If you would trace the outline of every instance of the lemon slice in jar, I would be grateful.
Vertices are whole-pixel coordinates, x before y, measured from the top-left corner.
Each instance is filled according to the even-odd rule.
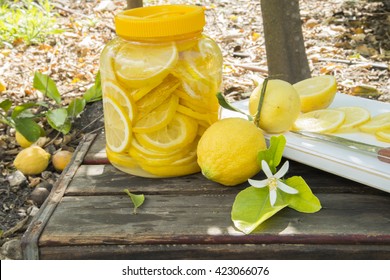
[[[131,122],[133,120],[136,113],[136,108],[134,105],[134,101],[132,101],[132,98],[125,93],[125,90],[115,83],[111,81],[105,81],[107,82],[103,82],[103,90],[104,96],[116,101],[116,103],[120,105],[125,111]]]
[[[127,86],[131,88],[138,88],[154,84],[157,84],[163,80],[169,73],[178,60],[178,54],[176,46],[173,42],[168,44],[154,45],[148,45],[126,44],[118,50],[117,54],[114,59],[114,66],[118,79]]]
[[[128,147],[132,138],[131,127],[131,121],[130,121],[127,113],[115,101],[108,97],[106,97],[103,101],[104,116],[105,128],[106,139],[106,143],[110,150],[117,153],[120,153],[128,149]]]
[[[341,126],[345,119],[345,113],[341,111],[337,110],[329,109],[323,109],[321,110],[317,110],[301,114],[295,122],[293,126],[293,130],[301,130],[314,132],[325,133],[333,132],[334,131]]]

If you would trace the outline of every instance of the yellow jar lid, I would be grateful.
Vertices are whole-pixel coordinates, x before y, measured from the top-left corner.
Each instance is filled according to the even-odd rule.
[[[150,6],[126,10],[120,13],[115,16],[115,25],[117,35],[124,38],[154,38],[171,36],[175,36],[202,31],[205,24],[204,8],[199,6],[191,5],[164,5],[160,6]]]

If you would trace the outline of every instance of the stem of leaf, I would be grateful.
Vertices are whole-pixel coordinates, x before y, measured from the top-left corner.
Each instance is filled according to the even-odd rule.
[[[266,89],[267,87],[267,85],[269,78],[265,78],[264,82],[263,83],[260,95],[259,102],[256,115],[255,115],[254,119],[254,123],[258,128],[259,126],[261,110],[263,105]]]

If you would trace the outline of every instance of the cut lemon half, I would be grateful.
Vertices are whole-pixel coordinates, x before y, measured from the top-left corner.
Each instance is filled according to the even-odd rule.
[[[177,112],[174,117],[170,123],[165,127],[157,131],[149,133],[136,133],[135,136],[139,143],[149,149],[157,151],[162,151],[169,152],[184,147],[192,142],[195,138],[197,134],[198,123],[191,118]]]
[[[359,129],[364,132],[373,134],[377,131],[380,130],[389,129],[390,127],[390,112],[386,112],[375,116],[371,118],[371,120],[360,126]]]
[[[345,117],[345,113],[341,111],[337,110],[329,109],[323,109],[321,110],[312,111],[307,113],[301,114],[295,122],[293,128],[295,130],[300,130],[316,132],[324,133],[327,132],[332,132],[341,126],[344,121]]]
[[[339,133],[350,132],[358,131],[359,130],[359,126],[366,122],[370,120],[370,113],[367,109],[360,107],[356,107],[353,106],[349,107],[339,107],[334,109],[341,111],[345,113],[345,119],[343,123],[335,132]]]
[[[137,44],[124,44],[122,48],[119,49],[114,59],[114,67],[119,80],[129,87],[134,88],[144,87],[151,84],[155,84],[164,79],[169,73],[178,60],[178,54],[176,46],[173,42],[169,44],[155,45],[147,45],[141,46]]]
[[[176,112],[179,103],[179,99],[176,95],[172,95],[169,99],[165,100],[162,104],[148,114],[147,114],[142,118],[137,121],[133,127],[133,132],[138,133],[148,133],[156,131],[168,125],[172,120]]]
[[[375,135],[378,140],[384,142],[386,142],[390,143],[390,128],[385,129],[376,131]]]
[[[114,152],[120,153],[128,149],[132,137],[131,130],[131,122],[126,112],[113,100],[107,97],[103,100],[104,118],[105,125],[106,143],[109,148]]]
[[[301,102],[301,112],[307,112],[327,108],[332,102],[334,98],[337,91],[337,83],[335,77],[330,75],[324,75],[306,79],[297,83],[293,84],[293,86],[296,90],[300,96]]]
[[[105,98],[107,97],[113,100],[122,107],[125,111],[131,122],[134,118],[136,109],[132,100],[130,96],[128,96],[125,92],[125,90],[115,83],[111,81],[105,81],[103,84],[103,93]]]

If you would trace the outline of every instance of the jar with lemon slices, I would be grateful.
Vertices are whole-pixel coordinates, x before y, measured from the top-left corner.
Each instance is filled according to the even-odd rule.
[[[180,176],[200,172],[196,156],[197,144],[202,134],[210,125],[218,120],[219,106],[216,94],[220,90],[222,78],[222,56],[219,48],[215,41],[204,35],[205,16],[203,7],[188,5],[166,5],[162,6],[152,6],[127,10],[116,15],[115,22],[117,37],[108,43],[102,52],[100,62],[107,156],[112,165],[125,172],[141,177],[167,177]]]

